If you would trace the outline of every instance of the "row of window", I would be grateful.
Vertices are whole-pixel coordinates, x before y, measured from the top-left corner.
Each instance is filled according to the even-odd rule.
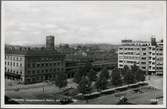
[[[22,57],[14,56],[5,56],[5,59],[8,60],[21,61],[22,61]]]
[[[28,70],[28,74],[32,75],[31,74],[33,75],[34,74],[39,74],[48,73],[52,73],[53,72],[54,73],[62,71],[64,71],[64,68],[54,68],[56,69],[52,69],[38,70]]]
[[[31,61],[37,60],[35,61],[52,61],[61,60],[63,58],[59,56],[54,56],[56,57],[41,57],[35,58],[37,57],[28,59]]]
[[[17,74],[22,74],[22,70],[18,70],[8,69],[5,67],[5,72],[7,72]]]
[[[61,62],[58,62],[54,63],[36,63],[28,64],[28,68],[33,68],[46,67],[57,66],[61,66],[62,65]]]
[[[139,62],[133,61],[127,61],[119,60],[119,63],[124,63],[122,62],[132,64],[136,63],[134,64],[139,64]]]
[[[8,65],[16,67],[22,67],[22,63],[14,62],[5,62],[5,65]]]
[[[48,77],[44,76],[39,76],[31,78],[26,79],[26,82],[34,82],[46,80],[54,79],[56,76],[56,74],[53,74],[51,75],[46,76]]]

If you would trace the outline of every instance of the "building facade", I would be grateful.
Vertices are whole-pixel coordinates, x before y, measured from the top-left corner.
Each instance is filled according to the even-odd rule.
[[[135,64],[142,70],[148,72],[146,73],[150,73],[163,74],[163,40],[162,40],[158,42],[157,43],[155,38],[151,38],[151,41],[138,41],[126,40],[122,40],[121,46],[118,49],[118,68],[122,68],[126,65],[130,67],[131,66]]]
[[[56,74],[58,73],[65,72],[65,55],[54,50],[54,36],[47,36],[46,39],[46,48],[31,47],[13,46],[5,46],[5,77],[9,79],[17,80],[25,84],[35,83],[44,81],[49,80],[53,80],[56,78]]]
[[[44,50],[34,50],[22,51],[14,50],[10,51],[6,50],[5,59],[5,74],[6,78],[15,80],[19,80],[21,82],[25,84],[41,82],[47,80],[54,80],[56,76],[56,74],[61,72],[65,72],[65,64],[64,57],[66,57],[62,54],[57,53],[56,51]]]

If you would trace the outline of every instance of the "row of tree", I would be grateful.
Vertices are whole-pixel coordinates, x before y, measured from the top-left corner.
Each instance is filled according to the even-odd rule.
[[[144,81],[145,79],[145,72],[140,69],[139,67],[134,64],[130,69],[128,66],[126,66],[122,69],[118,69],[118,68],[113,69],[111,75],[109,73],[107,69],[105,68],[101,71],[99,75],[97,77],[97,73],[91,68],[91,65],[89,65],[89,69],[85,68],[84,70],[87,72],[81,73],[83,72],[79,72],[75,75],[74,80],[77,84],[78,82],[78,88],[80,92],[84,94],[89,92],[91,91],[92,83],[93,82],[95,82],[95,88],[99,91],[106,89],[108,85],[109,81],[110,80],[111,80],[111,84],[115,86],[121,86],[123,84],[130,84],[135,83],[139,81]]]
[[[105,68],[103,68],[101,72],[97,74],[97,72],[96,72],[91,64],[92,63],[87,63],[84,67],[80,68],[79,72],[76,72],[73,79],[78,85],[78,89],[80,93],[85,94],[90,93],[92,89],[92,87],[94,87],[99,91],[106,89],[108,85],[110,79],[112,85],[119,86],[123,84],[129,84],[134,83],[140,81],[144,81],[145,79],[145,72],[139,69],[139,67],[134,64],[130,69],[128,66],[124,66],[124,68],[123,69],[119,69],[117,68],[113,69],[111,75],[109,73],[107,69]],[[66,86],[67,84],[67,75],[64,73],[62,72],[57,74],[55,82],[56,86],[60,87],[61,88]],[[94,82],[96,84],[91,84]]]
[[[118,86],[118,85],[122,85],[122,83],[126,84],[130,84],[135,83],[139,81],[144,81],[145,79],[145,72],[142,70],[137,66],[136,65],[135,63],[133,66],[132,65],[130,69],[128,66],[124,66],[124,68],[122,69],[117,69],[117,68],[112,71],[112,76],[111,74],[112,80],[112,84]]]

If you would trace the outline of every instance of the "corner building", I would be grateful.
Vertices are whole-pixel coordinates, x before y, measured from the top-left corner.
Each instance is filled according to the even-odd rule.
[[[164,74],[163,73],[163,40],[156,42],[156,39],[152,37],[151,40],[152,41],[138,41],[126,40],[122,40],[121,45],[118,49],[118,68],[122,68],[126,65],[130,67],[131,66],[135,64],[142,70],[148,73],[148,74],[152,74],[152,73],[160,75]]]
[[[64,62],[65,55],[61,54],[54,50],[39,49],[37,50],[30,50],[26,48],[20,47],[22,48],[16,49],[17,48],[7,49],[5,51],[5,77],[9,79],[16,80],[17,80],[25,84],[28,84],[40,82],[47,80],[54,80],[56,76],[57,73],[65,72],[65,60]]]

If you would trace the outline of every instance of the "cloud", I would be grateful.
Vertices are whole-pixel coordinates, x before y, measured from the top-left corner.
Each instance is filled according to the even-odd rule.
[[[157,35],[157,38],[160,39],[162,38],[162,28],[165,24],[162,17],[164,9],[163,6],[164,2],[155,2],[149,1],[145,2],[141,1],[137,2],[126,2],[128,1],[122,2],[89,2],[49,2],[45,1],[41,2],[20,2],[22,1],[15,2],[10,1],[6,2],[3,2],[3,11],[5,14],[4,18],[6,37],[5,35],[6,43],[19,42],[18,44],[30,42],[35,44],[37,39],[40,43],[44,43],[46,34],[50,33],[55,35],[57,40],[55,41],[58,43],[64,43],[62,42],[71,43],[86,43],[91,42],[98,43],[102,42],[111,43],[120,43],[120,40],[124,38],[143,40],[149,40],[151,34]]]

